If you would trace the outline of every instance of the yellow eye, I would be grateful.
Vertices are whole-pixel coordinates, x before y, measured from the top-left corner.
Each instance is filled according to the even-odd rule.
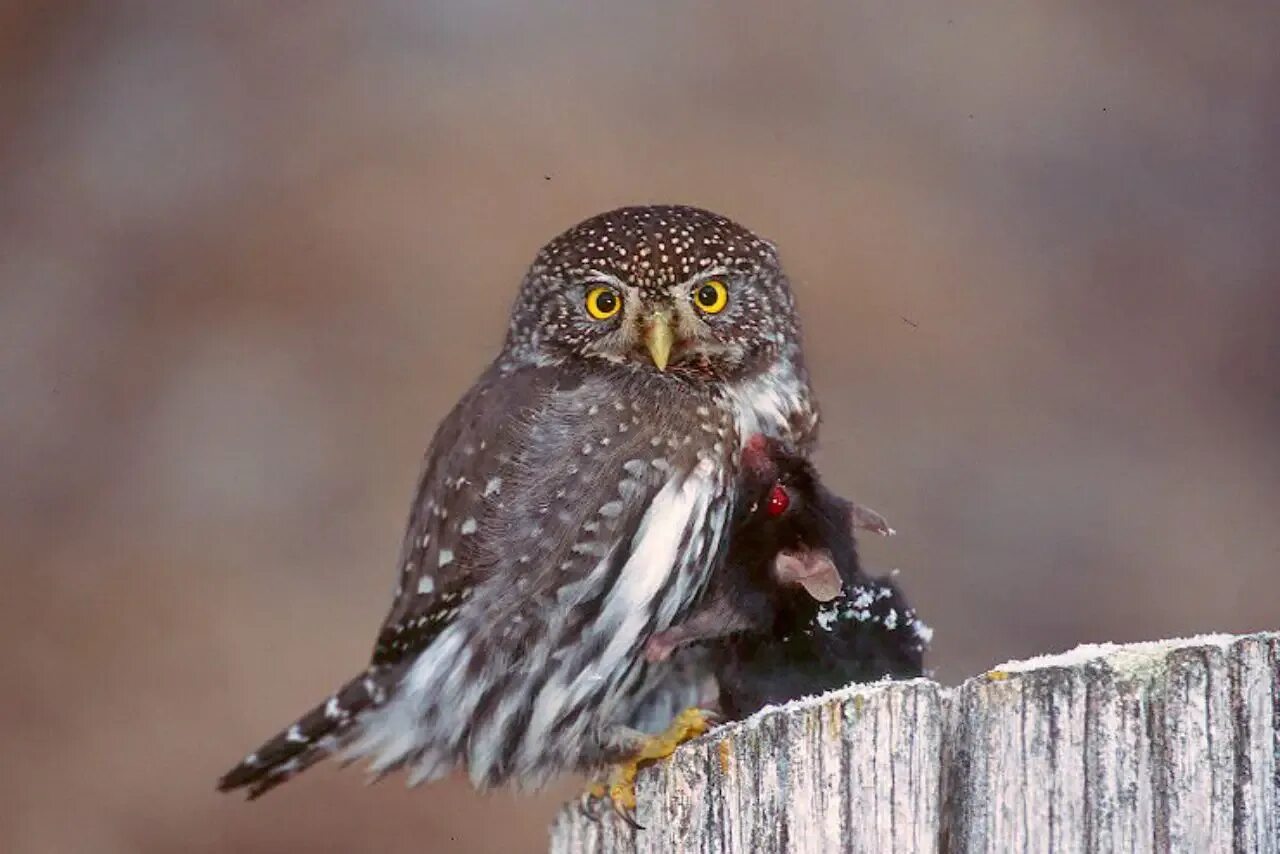
[[[708,314],[717,314],[725,308],[728,302],[728,294],[726,286],[720,280],[708,280],[700,285],[693,293],[693,300],[699,309]]]
[[[586,299],[586,307],[589,314],[597,320],[605,320],[617,314],[621,307],[621,300],[615,291],[608,287],[601,286],[591,289],[588,293]]]

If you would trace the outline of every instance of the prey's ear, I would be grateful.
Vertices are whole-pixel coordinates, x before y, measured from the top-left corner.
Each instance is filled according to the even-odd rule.
[[[850,524],[852,528],[866,530],[884,536],[893,536],[896,532],[888,523],[886,519],[878,513],[870,508],[850,501]]]
[[[792,551],[782,551],[775,557],[774,568],[776,580],[782,585],[803,587],[812,598],[819,602],[828,602],[839,596],[844,588],[841,577],[829,551],[822,549],[799,549]]]

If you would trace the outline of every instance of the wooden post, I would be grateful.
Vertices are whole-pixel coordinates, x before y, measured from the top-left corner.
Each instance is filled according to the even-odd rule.
[[[950,690],[926,680],[858,686],[773,709],[700,738],[640,776],[638,819],[647,829],[636,832],[610,814],[594,823],[571,805],[561,812],[552,828],[551,849],[558,854],[601,854],[605,852],[1050,852],[1280,852],[1280,633],[1216,636],[1122,646],[1087,646],[1066,654],[1003,665]]]

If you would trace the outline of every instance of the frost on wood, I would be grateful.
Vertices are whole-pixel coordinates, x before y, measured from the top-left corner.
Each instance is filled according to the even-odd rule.
[[[1219,636],[1127,646],[1104,645],[1000,667],[948,691],[925,680],[857,687],[761,713],[747,721],[715,731],[678,751],[673,759],[641,774],[639,820],[648,829],[635,832],[611,815],[594,824],[569,807],[551,830],[553,852],[742,851],[1224,851],[1280,853],[1280,634],[1243,636]]]

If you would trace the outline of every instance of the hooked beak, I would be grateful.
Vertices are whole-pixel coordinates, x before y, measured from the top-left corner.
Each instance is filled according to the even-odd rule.
[[[665,370],[668,363],[674,340],[671,315],[664,312],[657,312],[653,316],[645,331],[645,343],[655,365],[660,372]]]

